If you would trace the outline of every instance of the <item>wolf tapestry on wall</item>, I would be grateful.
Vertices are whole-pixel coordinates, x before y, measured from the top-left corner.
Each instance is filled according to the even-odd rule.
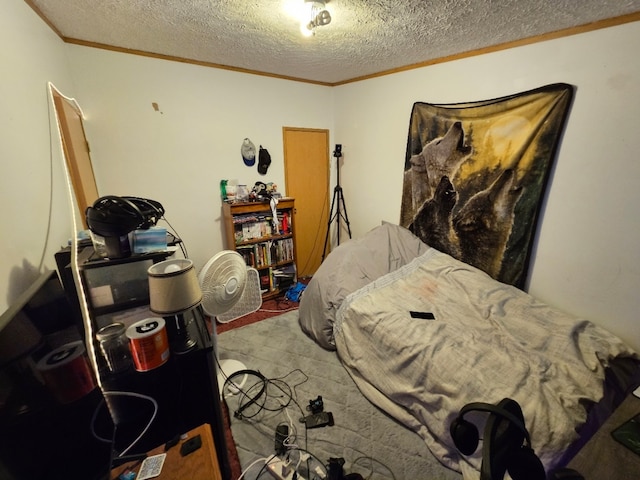
[[[499,281],[524,288],[537,218],[554,157],[573,97],[573,86],[565,84],[554,84],[523,93],[491,100],[459,104],[439,105],[415,102],[411,115],[405,165],[400,224],[408,228],[429,245],[483,270]]]

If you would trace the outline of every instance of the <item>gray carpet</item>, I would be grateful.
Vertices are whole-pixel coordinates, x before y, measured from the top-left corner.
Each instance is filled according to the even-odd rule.
[[[217,338],[220,359],[233,358],[241,361],[250,369],[257,370],[270,379],[281,378],[288,387],[277,381],[267,387],[267,395],[258,400],[259,405],[251,405],[243,411],[243,419],[233,418],[244,396],[238,394],[226,397],[232,423],[232,431],[243,470],[251,466],[243,478],[255,480],[265,462],[260,458],[269,458],[274,452],[275,429],[280,423],[294,425],[297,435],[290,441],[309,452],[324,464],[331,458],[344,458],[344,473],[356,472],[369,479],[416,479],[461,479],[461,475],[444,467],[434,458],[418,435],[397,423],[365,399],[340,363],[336,353],[323,350],[303,333],[298,324],[298,312],[294,311],[220,334]],[[310,414],[307,410],[310,400],[322,397],[325,411],[333,414],[335,425],[306,430],[299,421],[302,416]],[[243,388],[248,390],[255,382],[251,378]],[[293,402],[285,393],[289,386],[293,394]],[[264,471],[259,478],[273,478]],[[283,403],[289,403],[286,408],[280,408]]]

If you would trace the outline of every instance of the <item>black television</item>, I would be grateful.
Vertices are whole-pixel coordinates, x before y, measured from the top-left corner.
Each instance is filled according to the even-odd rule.
[[[104,405],[102,392],[91,376],[93,372],[86,358],[81,329],[56,272],[50,271],[40,275],[23,294],[18,297],[0,317],[0,478],[10,480],[50,480],[54,479],[103,480],[109,477],[114,426]]]

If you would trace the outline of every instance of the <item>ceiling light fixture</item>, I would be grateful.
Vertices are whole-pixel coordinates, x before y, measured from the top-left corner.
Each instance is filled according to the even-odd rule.
[[[310,0],[304,0],[304,6],[300,28],[303,35],[308,36],[314,35],[316,27],[328,25],[331,21],[331,16],[329,12],[326,8],[326,1]]]

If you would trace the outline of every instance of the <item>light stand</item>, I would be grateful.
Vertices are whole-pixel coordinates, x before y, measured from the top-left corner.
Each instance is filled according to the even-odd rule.
[[[342,144],[336,144],[333,155],[336,159],[336,185],[334,189],[332,202],[331,206],[323,250],[322,260],[325,259],[328,240],[329,239],[331,223],[336,220],[337,236],[337,244],[340,245],[340,219],[342,218],[346,225],[349,237],[351,240],[351,232],[342,188],[340,184],[340,171],[339,162],[342,155]]]

